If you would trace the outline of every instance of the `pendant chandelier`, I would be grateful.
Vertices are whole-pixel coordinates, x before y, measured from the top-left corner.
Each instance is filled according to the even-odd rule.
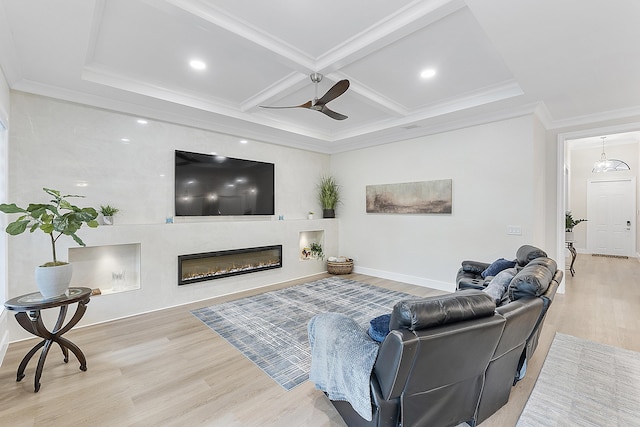
[[[629,165],[625,162],[621,160],[615,159],[607,159],[604,149],[604,141],[606,137],[601,137],[602,141],[602,152],[600,160],[596,161],[592,170],[593,173],[608,172],[630,170]]]

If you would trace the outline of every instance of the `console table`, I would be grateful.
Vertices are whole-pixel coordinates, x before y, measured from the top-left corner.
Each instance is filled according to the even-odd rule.
[[[572,241],[567,240],[566,242],[566,246],[569,251],[571,255],[571,261],[569,269],[570,272],[573,278],[574,274],[575,276],[574,264],[577,256],[577,252]]]
[[[42,349],[35,373],[34,386],[35,393],[40,390],[40,379],[47,355],[53,343],[57,343],[62,351],[65,363],[69,361],[68,353],[70,349],[75,355],[80,363],[80,370],[87,371],[86,359],[79,347],[62,336],[76,325],[84,314],[91,295],[91,289],[83,287],[71,287],[65,294],[51,298],[45,298],[38,292],[22,295],[9,300],[4,304],[7,309],[16,312],[15,316],[19,324],[27,331],[43,339],[30,350],[22,360],[18,368],[16,381],[21,381],[24,377],[25,368],[31,358],[41,347]],[[53,328],[50,332],[42,322],[41,310],[52,308],[60,307],[59,315]],[[67,324],[63,326],[69,306],[74,303],[78,303],[75,313]]]

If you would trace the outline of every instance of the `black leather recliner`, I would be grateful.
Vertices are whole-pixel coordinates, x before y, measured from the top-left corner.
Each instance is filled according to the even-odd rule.
[[[360,417],[346,401],[331,401],[349,426],[448,426],[474,420],[484,381],[484,374],[501,336],[506,318],[495,314],[495,304],[492,298],[479,290],[469,290],[443,296],[399,302],[394,308],[391,317],[389,334],[381,345],[373,370],[370,383],[373,409],[373,420],[369,422]]]
[[[527,360],[531,358],[536,347],[544,319],[550,304],[556,292],[563,275],[562,271],[556,270],[546,292],[539,297],[527,296],[500,306],[496,308],[496,312],[505,318],[505,327],[499,343],[487,368],[485,376],[485,382],[475,421],[480,424],[508,402],[512,387],[524,374]]]
[[[373,417],[372,421],[366,421],[355,412],[349,403],[337,400],[332,403],[349,426],[454,426],[465,421],[472,425],[482,422],[507,402],[512,388],[535,349],[545,316],[563,276],[554,261],[538,248],[525,245],[518,252],[519,273],[510,282],[507,301],[496,308],[494,299],[479,289],[464,289],[448,295],[400,302],[393,309],[389,334],[381,345],[370,380]],[[469,283],[484,282],[475,277],[490,264],[465,260],[458,276]],[[476,274],[464,270],[464,264],[475,264]]]
[[[500,341],[486,371],[484,387],[475,420],[478,424],[482,422],[507,403],[513,385],[525,375],[527,362],[532,356],[537,346],[543,323],[563,276],[563,271],[557,269],[556,262],[548,258],[546,253],[540,249],[529,245],[524,245],[516,252],[516,268],[518,272],[509,285],[508,292],[496,312],[506,319],[505,328]],[[494,276],[483,278],[480,274],[491,264],[475,261],[464,261],[457,275],[457,289],[486,289]]]

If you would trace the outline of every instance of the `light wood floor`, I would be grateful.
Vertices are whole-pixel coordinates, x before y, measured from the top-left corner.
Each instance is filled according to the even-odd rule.
[[[36,341],[32,340],[11,344],[0,370],[0,424],[18,426],[328,426],[344,427],[344,423],[325,397],[309,381],[288,392],[284,390],[229,344],[190,314],[190,310],[226,300],[247,296],[257,292],[245,292],[231,297],[220,298],[70,331],[66,336],[79,345],[87,357],[88,372],[81,372],[73,354],[68,364],[64,364],[58,348],[53,348],[46,362],[40,393],[33,393],[34,359],[29,365],[21,382],[15,382],[15,372],[21,359]],[[640,352],[640,323],[638,311],[640,300],[640,263],[636,261],[578,255],[576,277],[567,279],[567,293],[556,297],[546,321],[539,346],[525,379],[514,388],[509,403],[481,426],[514,426],[528,397],[556,331]],[[424,296],[441,293],[429,289],[362,275],[354,274],[346,277],[376,285]],[[273,286],[270,290],[304,282],[296,281]]]

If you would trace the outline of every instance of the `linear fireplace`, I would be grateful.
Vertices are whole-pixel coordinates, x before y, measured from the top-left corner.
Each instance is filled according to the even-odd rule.
[[[236,275],[245,274],[282,267],[282,244],[269,246],[229,250],[183,255],[178,256],[178,286]]]

